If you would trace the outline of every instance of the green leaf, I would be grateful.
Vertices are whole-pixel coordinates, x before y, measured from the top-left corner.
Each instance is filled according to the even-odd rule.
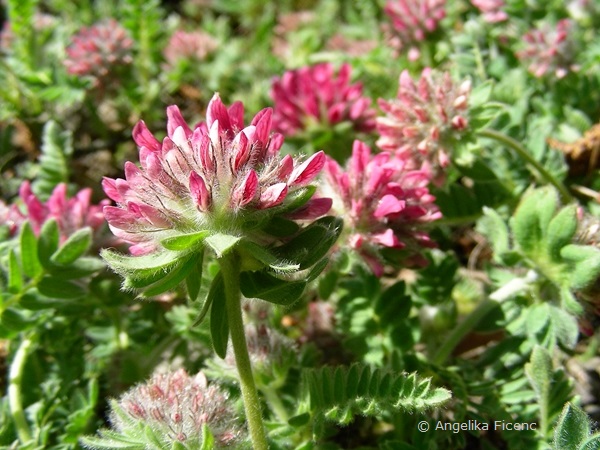
[[[58,248],[60,236],[59,235],[59,231],[57,223],[54,219],[50,219],[43,224],[38,241],[38,257],[39,261],[43,267],[48,268],[52,266],[51,261],[51,256],[55,253]]]
[[[277,214],[283,214],[292,212],[300,208],[306,204],[311,198],[314,194],[316,190],[316,186],[310,185],[294,191],[288,194],[285,199],[283,204],[277,207]]]
[[[184,280],[196,266],[197,259],[194,257],[189,257],[182,260],[182,262],[170,269],[168,273],[166,274],[159,280],[145,288],[139,298],[150,298],[175,288],[184,281]]]
[[[50,260],[54,263],[60,265],[67,265],[72,263],[88,251],[92,242],[92,231],[90,227],[85,227],[73,233],[51,257]]]
[[[166,271],[171,267],[178,263],[182,255],[181,253],[167,250],[139,256],[129,256],[105,249],[101,252],[101,256],[110,267],[116,272],[124,276],[129,276],[135,279],[147,278],[155,275],[161,271]]]
[[[26,221],[21,228],[20,235],[20,252],[22,268],[25,275],[31,278],[35,278],[42,272],[42,268],[38,258],[38,243],[29,221]]]
[[[390,372],[382,369],[372,369],[368,366],[355,364],[350,367],[340,366],[336,368],[328,367],[323,367],[319,369],[308,369],[303,372],[303,387],[309,398],[309,402],[312,414],[328,420],[332,420],[341,424],[346,423],[356,414],[371,416],[387,410],[393,414],[397,414],[397,408],[401,408],[408,412],[421,412],[431,408],[439,406],[451,398],[450,392],[442,388],[433,388],[429,379],[418,379],[416,374],[402,374]]]
[[[553,305],[550,310],[552,317],[552,324],[557,341],[565,348],[569,349],[573,349],[577,343],[579,334],[579,328],[577,319],[572,315],[560,308]]]
[[[516,241],[525,254],[530,254],[540,246],[542,239],[542,230],[540,227],[540,221],[538,215],[538,209],[544,193],[540,190],[536,190],[531,192],[523,198],[510,222],[511,229],[515,237]]]
[[[505,222],[495,210],[491,208],[485,207],[483,209],[484,216],[478,221],[477,230],[486,236],[490,242],[494,251],[494,260],[501,263],[502,261],[502,255],[510,249],[509,238],[509,232],[508,227]]]
[[[554,450],[579,450],[581,445],[588,437],[590,433],[590,420],[584,411],[571,403],[567,403],[564,407],[557,423],[554,433],[554,439],[553,444]],[[599,447],[592,447],[596,449]]]
[[[328,216],[317,220],[303,230],[289,242],[275,249],[274,249],[282,259],[298,263],[300,269],[305,269],[310,267],[319,261],[325,256],[336,241],[342,229],[343,223],[343,219],[335,217]]]
[[[20,292],[23,286],[23,281],[22,276],[21,269],[18,263],[15,252],[12,248],[9,253],[9,261],[8,284],[8,289],[10,293],[15,294]]]
[[[535,392],[540,412],[540,420],[542,424],[546,424],[550,423],[550,416],[551,412],[549,407],[553,373],[553,369],[551,357],[547,350],[539,346],[535,346],[532,352],[530,362],[525,365],[525,372],[529,381]],[[545,428],[539,431],[544,435],[547,431]]]
[[[28,328],[28,326],[32,325],[35,321],[29,319],[20,311],[11,307],[7,307],[2,313],[0,317],[0,325],[7,328],[9,330],[16,331],[20,332]]]
[[[43,198],[47,198],[59,183],[66,183],[69,181],[70,169],[70,158],[73,153],[72,138],[72,133],[68,130],[62,130],[57,123],[53,121],[48,121],[44,127],[42,139],[42,153],[39,160],[40,166],[40,171],[32,187],[33,190]]]
[[[81,298],[86,295],[86,289],[78,284],[58,278],[46,275],[41,280],[38,284],[37,287],[40,293],[45,296],[51,298],[67,300],[73,300]]]
[[[221,358],[225,358],[227,351],[227,346],[229,334],[229,327],[227,313],[225,288],[222,274],[219,272],[214,278],[210,287],[207,300],[211,306],[211,318],[210,327],[213,347],[217,355]]]
[[[324,258],[312,266],[306,278],[306,282],[309,283],[315,280],[325,269],[329,263],[329,258]]]
[[[584,310],[580,302],[576,298],[570,290],[568,286],[562,286],[560,290],[561,306],[563,308],[569,313],[576,316],[583,314]]]
[[[294,234],[298,231],[300,227],[296,222],[277,216],[275,216],[263,227],[263,231],[270,235],[277,237],[286,237],[290,236]]]
[[[571,289],[578,290],[586,288],[597,280],[600,275],[600,249],[592,246],[586,246],[570,244],[563,247],[560,252],[561,256],[566,260],[574,263],[569,274],[569,282]]]
[[[580,448],[579,446],[579,450],[596,450],[600,449],[600,433],[596,433],[595,435],[582,442]]]
[[[198,256],[196,260],[196,270],[192,271],[190,275],[186,279],[186,287],[188,295],[191,301],[197,301],[199,295],[202,281],[202,277],[204,262],[204,253],[205,252],[201,251]]]
[[[87,257],[80,257],[71,264],[60,266],[53,266],[48,269],[48,272],[55,277],[60,278],[65,280],[85,278],[105,269],[106,265],[102,260],[96,257]]]
[[[479,107],[477,106],[483,105],[487,102],[491,95],[493,87],[493,80],[488,80],[483,83],[473,88],[469,96],[469,108]]]
[[[205,242],[209,247],[213,249],[217,257],[220,258],[234,248],[242,238],[237,236],[230,235],[226,234],[218,233],[210,236],[205,239]]]
[[[306,285],[306,281],[292,281],[282,280],[271,275],[264,271],[256,272],[242,272],[240,276],[240,282],[242,294],[248,298],[259,298],[275,304],[288,306],[292,304],[298,300],[304,291]]]
[[[299,265],[287,262],[276,257],[273,253],[261,246],[251,241],[243,240],[238,244],[238,250],[243,260],[253,259],[258,261],[263,264],[248,264],[251,266],[258,266],[248,269],[251,270],[256,270],[261,269],[265,266],[269,267],[277,272],[292,272],[299,269]]]
[[[553,217],[548,226],[546,233],[546,244],[548,253],[553,260],[558,262],[561,260],[560,253],[561,249],[566,245],[570,243],[577,229],[578,222],[577,217],[577,208],[575,204],[562,209]]]
[[[389,287],[379,296],[375,302],[374,309],[377,314],[384,325],[391,325],[407,318],[412,307],[412,302],[411,297],[406,294],[406,287],[404,281],[399,281]]]
[[[288,424],[294,428],[298,428],[303,427],[309,423],[310,419],[310,414],[308,413],[303,413],[298,415],[294,416],[288,420]]]
[[[208,426],[207,426],[205,422],[202,426],[202,443],[200,449],[201,450],[211,450],[215,448],[215,440],[213,435]]]
[[[210,235],[210,231],[206,230],[202,230],[204,231],[194,233],[175,236],[166,238],[161,241],[161,245],[165,248],[169,250],[178,251],[188,250],[192,249],[202,243],[206,237]]]

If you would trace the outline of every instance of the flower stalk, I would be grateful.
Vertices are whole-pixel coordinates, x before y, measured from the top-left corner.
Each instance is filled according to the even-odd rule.
[[[535,271],[531,270],[522,278],[517,278],[508,283],[490,294],[489,298],[480,303],[451,333],[442,346],[438,349],[433,358],[434,364],[443,365],[456,347],[468,333],[472,331],[483,318],[504,301],[522,291],[538,279],[538,275]]]
[[[564,201],[569,202],[573,199],[569,191],[560,180],[556,179],[551,173],[546,170],[544,166],[537,161],[519,142],[504,134],[495,130],[485,129],[478,132],[479,136],[482,137],[492,139],[510,148],[518,154],[518,156],[534,167],[541,177],[557,188],[562,196]]]
[[[32,440],[32,436],[31,431],[27,422],[23,408],[22,393],[22,378],[27,358],[33,347],[35,342],[34,337],[28,336],[23,339],[15,355],[10,368],[9,375],[8,397],[10,410],[20,442],[24,444]]]
[[[227,315],[236,364],[238,369],[240,383],[248,427],[254,450],[264,450],[268,449],[262,418],[261,407],[252,371],[245,334],[242,316],[239,277],[240,272],[239,261],[235,253],[231,252],[222,256],[219,261],[225,287],[226,307]]]

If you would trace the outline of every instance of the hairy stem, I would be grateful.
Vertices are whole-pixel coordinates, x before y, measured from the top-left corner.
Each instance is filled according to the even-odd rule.
[[[26,336],[21,343],[15,355],[10,367],[9,376],[8,396],[10,412],[12,416],[20,442],[24,444],[32,440],[32,436],[31,431],[27,422],[23,408],[22,395],[22,379],[26,361],[28,356],[34,345],[34,338],[30,336]]]
[[[234,252],[230,252],[219,259],[225,290],[227,315],[235,359],[239,375],[242,395],[249,430],[254,450],[267,450],[268,448],[263,422],[260,403],[253,376],[246,340],[242,316],[240,287],[239,282],[239,259]]]
[[[512,280],[504,286],[495,291],[464,319],[456,327],[445,342],[437,351],[433,357],[433,362],[438,365],[444,364],[454,349],[468,333],[472,331],[483,318],[504,301],[509,298],[520,292],[532,283],[537,280],[538,276],[535,271],[529,271],[524,278],[517,278]]]
[[[564,201],[568,202],[573,200],[572,196],[569,191],[561,181],[557,179],[539,162],[525,149],[521,143],[502,133],[491,129],[485,129],[478,132],[479,136],[496,140],[497,142],[501,143],[515,151],[519,156],[529,164],[534,167],[541,177],[558,189]]]

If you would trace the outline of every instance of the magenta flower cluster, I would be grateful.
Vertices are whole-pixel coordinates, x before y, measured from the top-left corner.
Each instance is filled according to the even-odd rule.
[[[133,40],[127,35],[126,31],[114,18],[104,22],[98,23],[90,27],[83,27],[72,39],[72,44],[66,49],[67,57],[63,63],[70,74],[90,77],[95,87],[103,87],[113,76],[117,67],[131,64],[133,60],[132,54]]]
[[[553,29],[548,23],[539,28],[530,30],[523,37],[525,44],[524,48],[515,54],[522,61],[528,65],[528,71],[536,77],[540,78],[547,74],[551,73],[559,79],[565,77],[570,71],[577,70],[573,63],[573,42],[569,39],[573,24],[569,19],[563,19],[558,22]]]
[[[308,185],[322,169],[326,158],[321,151],[301,163],[288,155],[281,157],[279,153],[284,136],[272,132],[272,111],[269,107],[259,112],[248,127],[243,124],[244,107],[239,101],[227,108],[216,93],[207,107],[206,122],[190,129],[176,106],[167,108],[167,135],[161,143],[150,132],[142,120],[134,127],[133,136],[139,148],[140,168],[130,161],[125,164],[125,179],[104,178],[103,185],[105,192],[117,205],[103,208],[106,218],[113,233],[132,245],[130,252],[135,255],[150,253],[160,248],[160,240],[174,231],[186,233],[204,230],[237,235],[244,232],[244,219],[253,212],[260,212],[282,205],[289,194]],[[301,209],[291,213],[294,219],[312,218],[325,214],[331,206],[331,199],[312,199]]]
[[[44,203],[33,193],[29,182],[25,181],[20,187],[19,194],[24,210],[15,204],[8,206],[0,201],[0,225],[7,225],[11,235],[15,235],[26,220],[28,220],[35,234],[39,235],[43,224],[49,220],[54,219],[57,223],[60,235],[61,242],[65,241],[71,234],[80,229],[88,226],[97,232],[104,224],[104,217],[102,209],[110,203],[108,200],[102,200],[97,206],[91,203],[92,189],[84,189],[80,191],[72,198],[67,198],[67,186],[62,183],[56,186],[48,200]]]
[[[508,19],[508,14],[502,9],[505,5],[505,0],[471,0],[471,3],[482,13],[484,20],[490,23],[496,23],[504,21]]]
[[[419,58],[420,53],[416,46],[417,43],[426,39],[427,35],[436,30],[439,22],[447,15],[445,10],[446,0],[389,0],[383,9],[390,19],[403,47],[409,47],[408,53],[409,59],[414,61]]]
[[[406,158],[398,157],[388,151],[372,155],[369,147],[361,141],[354,141],[352,156],[346,171],[342,170],[337,162],[329,158],[325,166],[325,192],[334,198],[333,210],[345,218],[346,227],[344,235],[347,239],[340,245],[346,245],[358,252],[368,264],[377,276],[383,275],[385,261],[380,251],[385,248],[406,250],[407,262],[420,263],[419,254],[421,247],[434,247],[422,225],[442,217],[427,187],[430,181],[429,174],[423,171],[409,169]]]
[[[175,66],[178,62],[183,60],[200,61],[204,60],[208,55],[217,49],[217,41],[210,34],[200,31],[189,32],[178,30],[171,36],[167,45],[163,51],[164,58],[168,62],[170,66]]]
[[[344,121],[351,122],[355,131],[370,132],[375,128],[375,110],[370,107],[371,100],[362,94],[362,87],[360,83],[350,84],[351,68],[349,64],[343,64],[336,75],[333,65],[327,63],[322,63],[285,72],[283,76],[274,80],[271,93],[274,103],[274,125],[276,130],[287,136],[293,135],[314,126],[323,125],[331,126]]]
[[[118,401],[119,407],[126,413],[125,417],[113,411],[110,417],[112,425],[116,431],[123,432],[137,423],[148,426],[160,435],[168,438],[167,442],[198,443],[202,442],[202,427],[206,424],[214,436],[218,448],[228,446],[240,439],[244,432],[232,407],[227,394],[214,384],[209,385],[202,371],[194,376],[189,376],[185,370],[180,369],[174,372],[153,375],[147,383],[138,385],[124,394]]]
[[[440,185],[445,178],[444,169],[450,164],[450,148],[468,129],[468,101],[471,89],[470,81],[466,81],[457,86],[453,82],[448,72],[439,76],[426,67],[416,85],[406,70],[401,73],[397,98],[389,101],[380,99],[378,104],[386,115],[377,119],[377,129],[380,135],[377,145],[384,150],[394,152],[397,157],[407,162],[411,169],[420,169],[430,173],[432,181]]]

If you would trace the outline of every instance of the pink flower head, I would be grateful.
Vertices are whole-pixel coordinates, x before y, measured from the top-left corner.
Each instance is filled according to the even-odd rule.
[[[358,140],[354,142],[352,157],[346,171],[342,170],[335,160],[328,158],[325,167],[326,190],[334,195],[334,211],[346,221],[344,228],[347,232],[347,246],[359,252],[377,276],[381,276],[383,272],[383,258],[379,250],[386,248],[403,249],[411,256],[418,256],[419,248],[435,246],[423,230],[423,225],[442,217],[427,187],[430,181],[427,172],[416,170],[407,170],[406,161],[387,152],[371,155],[371,150],[367,145]]]
[[[19,194],[24,207],[24,212],[16,205],[7,206],[0,202],[0,224],[8,225],[11,236],[15,234],[24,222],[28,220],[35,234],[39,234],[44,223],[51,219],[56,220],[59,229],[61,243],[76,231],[87,226],[91,227],[95,231],[99,231],[105,221],[102,208],[110,203],[108,200],[103,200],[97,205],[91,204],[91,189],[84,189],[80,191],[72,198],[67,198],[66,185],[62,183],[57,186],[47,201],[43,202],[32,192],[29,181],[24,181],[20,188]]]
[[[526,33],[523,37],[525,43],[525,47],[516,53],[517,57],[528,65],[528,70],[536,77],[540,78],[549,73],[553,73],[559,79],[567,75],[568,72],[578,68],[572,64],[574,54],[573,49],[573,44],[569,37],[573,23],[568,19],[564,19],[559,21],[554,29],[550,28],[549,24],[544,24],[541,28],[533,29]]]
[[[416,60],[420,55],[418,50],[415,44],[426,39],[426,35],[436,30],[439,22],[445,17],[446,13],[445,8],[446,0],[389,0],[385,5],[384,10],[391,20],[394,28],[400,39],[403,46],[409,46],[409,60]]]
[[[287,200],[304,191],[324,166],[326,156],[320,151],[301,163],[288,155],[281,157],[279,152],[283,142],[282,134],[271,133],[272,111],[269,107],[259,112],[248,126],[243,124],[244,108],[240,101],[227,108],[216,93],[207,107],[206,121],[192,129],[185,122],[177,106],[167,107],[167,136],[160,143],[141,120],[133,130],[133,138],[139,148],[140,167],[131,162],[125,163],[125,179],[104,179],[103,184],[105,192],[118,205],[103,208],[106,218],[113,233],[133,245],[129,250],[135,255],[150,253],[159,248],[161,239],[176,233],[191,233],[204,230],[235,235],[253,233],[257,222],[278,213],[287,207]],[[311,218],[317,209],[321,216],[331,207],[331,199],[313,199],[302,206],[302,214],[297,210],[284,212],[295,213],[294,219]]]
[[[67,59],[63,62],[69,74],[91,77],[95,88],[107,84],[115,78],[115,72],[118,67],[128,65],[133,61],[131,50],[133,46],[133,40],[129,38],[125,29],[113,18],[105,22],[96,24],[90,27],[83,27],[72,39],[72,43],[67,49]]]
[[[505,6],[504,0],[471,0],[471,2],[483,15],[484,20],[490,23],[496,23],[504,21],[508,19],[508,14],[501,9]]]
[[[448,72],[436,77],[428,67],[423,71],[420,80],[415,84],[406,69],[401,73],[397,98],[389,101],[379,99],[379,105],[386,115],[377,119],[377,129],[380,135],[377,145],[384,150],[396,153],[397,157],[409,164],[410,169],[420,169],[430,172],[434,182],[439,185],[444,179],[443,169],[449,165],[450,161],[449,149],[453,141],[459,140],[461,136],[468,128],[468,100],[471,88],[470,82],[466,81],[457,87],[453,82]]]
[[[113,407],[110,417],[113,432],[128,434],[141,426],[150,427],[163,442],[166,447],[170,448],[173,442],[178,441],[184,444],[196,445],[201,442],[203,425],[207,425],[214,437],[217,449],[234,444],[243,436],[244,432],[228,398],[228,394],[214,384],[208,384],[207,379],[202,372],[192,377],[183,368],[173,372],[153,375],[145,384],[139,384],[124,394]]]
[[[271,95],[274,100],[274,115],[273,119],[275,129],[285,135],[293,135],[310,127],[314,124],[331,125],[346,121],[352,123],[356,131],[371,132],[375,126],[375,110],[370,107],[371,100],[362,95],[362,87],[360,83],[350,84],[351,66],[343,63],[336,77],[332,64],[322,63],[286,72],[282,77],[274,80],[272,87]]]
[[[177,62],[183,60],[202,61],[211,53],[217,49],[217,41],[210,35],[201,31],[189,32],[178,30],[171,37],[163,52],[165,58],[170,66],[175,66]]]

